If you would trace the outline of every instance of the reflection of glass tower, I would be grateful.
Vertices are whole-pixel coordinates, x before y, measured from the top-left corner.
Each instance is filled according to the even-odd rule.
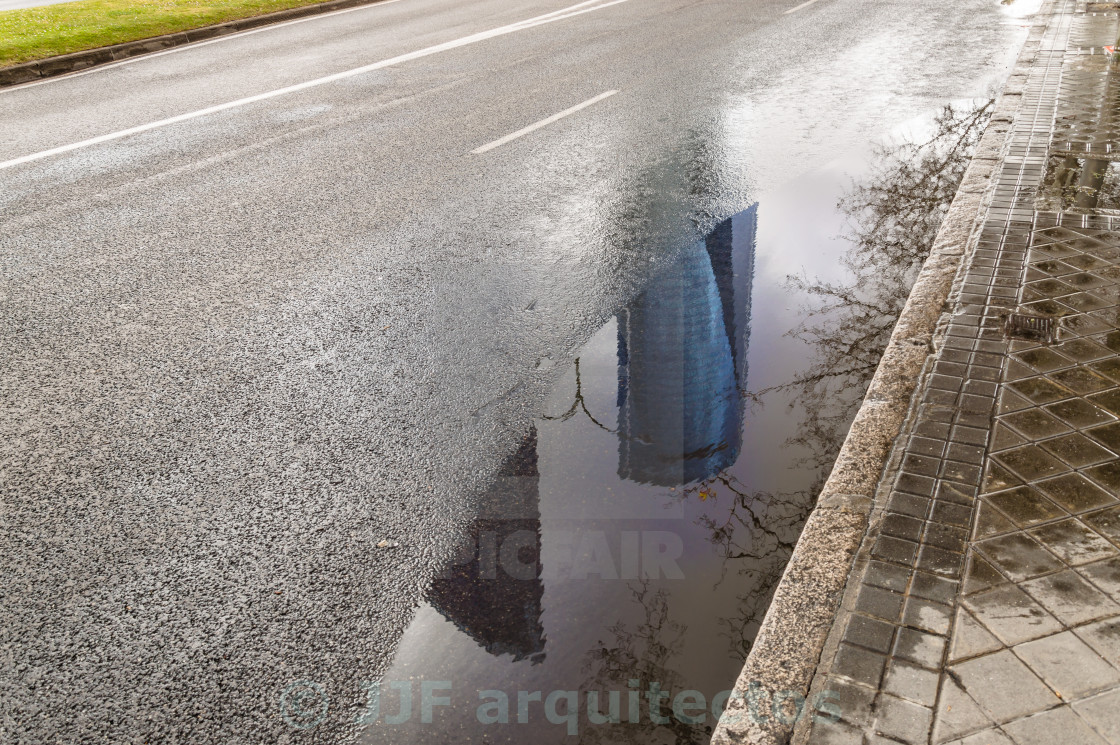
[[[619,475],[628,480],[670,487],[707,478],[733,464],[741,449],[742,393],[746,386],[751,290],[757,220],[757,204],[738,215],[723,222],[705,239],[686,250],[672,269],[656,278],[631,307],[620,314],[618,337]]]
[[[480,517],[473,521],[464,539],[467,549],[460,558],[463,562],[448,567],[432,584],[428,598],[433,607],[492,655],[511,654],[516,661],[528,657],[542,660],[545,641],[541,622],[543,587],[540,578],[540,552],[539,473],[537,461],[537,434],[534,427],[526,436],[517,451],[507,459],[495,480],[483,497],[479,510]]]

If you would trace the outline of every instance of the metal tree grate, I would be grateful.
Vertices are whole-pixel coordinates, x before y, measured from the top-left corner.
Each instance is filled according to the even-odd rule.
[[[1054,342],[1054,329],[1053,318],[1015,313],[1006,316],[1004,323],[1004,333],[1009,338],[1019,339],[1049,343]]]

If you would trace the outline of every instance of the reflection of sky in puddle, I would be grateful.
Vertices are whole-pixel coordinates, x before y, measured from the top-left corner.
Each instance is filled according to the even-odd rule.
[[[1021,22],[1038,12],[1041,8],[1042,0],[1001,0],[1001,10],[1003,15],[1011,19],[1015,19],[1016,24]]]
[[[803,319],[803,300],[785,281],[791,274],[843,280],[840,258],[851,245],[840,237],[847,219],[835,206],[867,161],[864,154],[808,174],[720,225],[705,239],[688,248],[589,340],[572,367],[561,374],[543,414],[483,497],[459,562],[443,571],[405,634],[384,681],[415,681],[413,706],[419,707],[419,680],[451,682],[451,706],[437,708],[431,723],[421,722],[418,709],[404,725],[375,724],[366,733],[367,742],[551,742],[565,739],[564,727],[546,722],[541,703],[529,703],[528,724],[478,724],[479,690],[503,690],[511,697],[511,717],[516,718],[516,691],[621,691],[624,697],[630,680],[660,683],[664,690],[696,689],[709,701],[732,684],[821,477],[816,469],[797,467],[802,449],[787,442],[801,427],[803,413],[786,393],[753,408],[744,393],[784,384],[807,365],[812,349],[786,334]],[[714,718],[696,726],[639,724],[589,727],[581,693],[580,742],[705,741]],[[738,535],[732,553],[720,536],[736,517],[756,526]],[[398,711],[397,693],[386,693],[385,712]]]

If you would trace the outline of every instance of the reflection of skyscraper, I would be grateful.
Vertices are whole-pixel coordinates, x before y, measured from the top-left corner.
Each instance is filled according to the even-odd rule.
[[[448,567],[432,584],[428,598],[433,607],[492,655],[511,654],[516,661],[527,657],[542,658],[545,641],[541,622],[543,587],[540,578],[540,553],[539,472],[537,462],[537,434],[534,427],[526,436],[518,449],[506,462],[479,505],[480,517],[474,520],[464,538],[466,549],[460,563]]]
[[[619,315],[618,347],[619,473],[625,479],[668,487],[704,479],[733,464],[741,448],[743,402],[741,393],[746,387],[751,288],[757,220],[756,205],[722,223],[704,240],[688,248],[671,269],[659,275],[629,308]]]

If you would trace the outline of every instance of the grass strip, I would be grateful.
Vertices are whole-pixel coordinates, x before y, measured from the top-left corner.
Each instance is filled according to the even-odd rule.
[[[316,3],[299,0],[77,0],[73,2],[23,9],[0,11],[0,68],[23,62],[152,37]]]

